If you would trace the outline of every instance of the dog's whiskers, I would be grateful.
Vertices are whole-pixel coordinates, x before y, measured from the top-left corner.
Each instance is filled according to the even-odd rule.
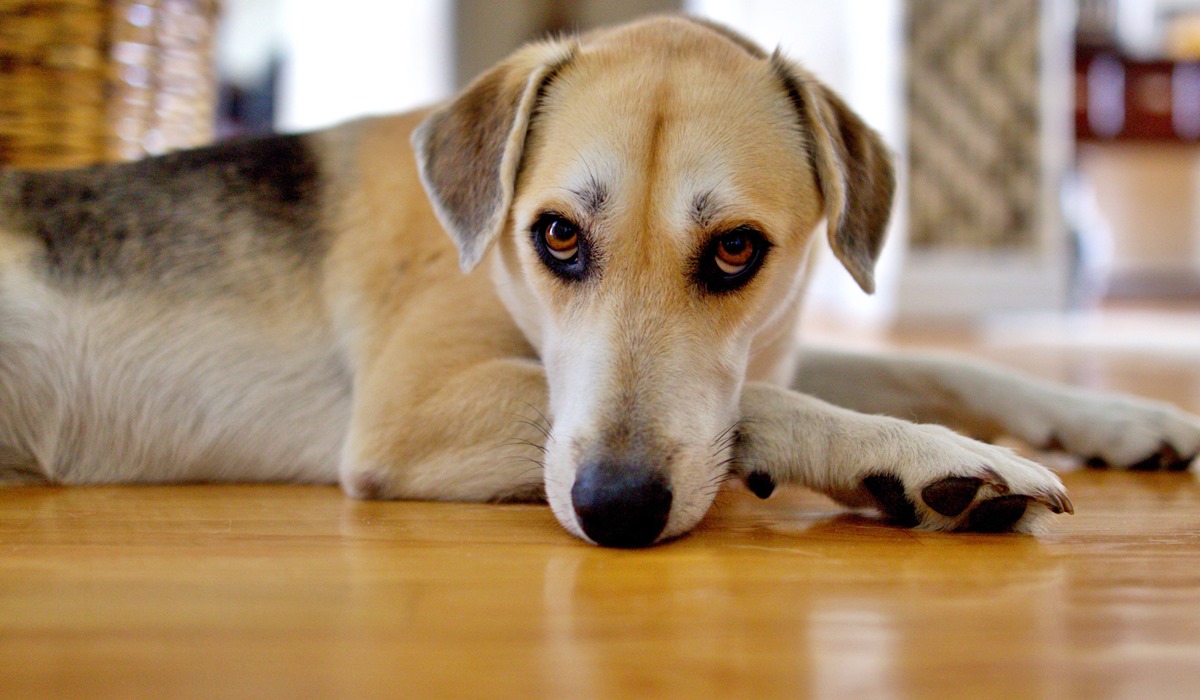
[[[539,484],[531,482],[530,475],[544,472],[544,466],[541,461],[531,458],[514,455],[510,459],[504,466],[510,466],[521,461],[528,462],[536,466],[534,466],[523,470],[517,473],[509,480],[510,490],[515,493],[523,489],[536,487]]]
[[[722,471],[718,471],[708,480],[707,484],[721,483],[737,476],[734,472],[727,470]],[[716,464],[713,469],[719,468],[723,464]]]
[[[504,411],[505,415],[512,416],[513,422],[525,425],[539,432],[548,442],[554,440],[549,429],[550,422],[543,413],[534,406],[526,402],[522,402],[537,414],[537,420],[530,417],[514,411]]]
[[[711,457],[715,458],[719,455],[735,446],[740,436],[740,429],[741,422],[739,419],[724,430],[709,444],[712,449]]]
[[[550,426],[551,422],[545,414],[533,404],[528,402],[522,402],[537,414],[541,420],[547,427]]]
[[[547,452],[545,447],[534,442],[520,438],[516,438],[514,437],[505,442],[496,445],[497,448],[504,447],[529,447],[537,450],[543,453]]]
[[[533,428],[543,435],[548,442],[553,439],[549,431],[545,428],[533,421],[520,416],[514,422],[526,425]]]
[[[740,420],[733,422],[718,434],[713,440],[710,446],[715,446],[727,439],[731,434],[737,428],[740,423]]]
[[[544,468],[544,465],[542,461],[534,458],[517,455],[513,455],[509,457],[513,462],[520,461],[528,462],[537,465],[537,468]]]
[[[723,467],[727,467],[738,462],[740,460],[735,456],[731,456],[723,460],[714,464],[712,468],[715,470]],[[724,473],[733,473],[733,469],[726,469]]]

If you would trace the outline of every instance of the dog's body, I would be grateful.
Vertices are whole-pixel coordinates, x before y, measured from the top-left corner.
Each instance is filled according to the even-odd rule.
[[[953,423],[985,438],[1004,433],[1120,466],[1184,468],[1200,448],[1200,420],[1164,406],[1043,384],[965,362],[798,353],[794,334],[815,227],[825,217],[833,251],[868,292],[892,194],[891,166],[882,144],[840,101],[798,68],[722,29],[686,19],[657,19],[588,36],[527,46],[437,111],[361,121],[320,133],[211,147],[127,165],[60,173],[0,175],[0,481],[47,480],[60,483],[215,480],[333,482],[357,497],[492,500],[546,497],[567,530],[605,545],[642,545],[684,533],[699,521],[730,471],[763,496],[778,482],[812,487],[853,506],[876,505],[901,522],[937,529],[1029,530],[1042,515],[1071,509],[1058,478],[1038,464],[940,428],[873,414]]]

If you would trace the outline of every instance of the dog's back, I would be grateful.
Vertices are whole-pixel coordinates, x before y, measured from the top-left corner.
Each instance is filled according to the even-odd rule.
[[[295,266],[311,265],[328,243],[317,194],[321,184],[318,159],[303,136],[281,136],[192,149],[132,163],[65,171],[5,173],[0,180],[0,202],[10,233],[34,238],[41,246],[37,267],[58,284],[91,286],[118,278],[125,286],[136,280],[174,288],[197,276],[213,276],[251,256],[257,264],[265,257]]]

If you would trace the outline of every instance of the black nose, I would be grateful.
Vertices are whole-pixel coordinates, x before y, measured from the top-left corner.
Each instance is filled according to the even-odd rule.
[[[587,536],[599,545],[613,547],[643,547],[652,544],[664,529],[669,516],[672,500],[672,491],[667,479],[659,472],[644,467],[614,464],[602,462],[581,467],[571,491],[574,509],[580,525]]]

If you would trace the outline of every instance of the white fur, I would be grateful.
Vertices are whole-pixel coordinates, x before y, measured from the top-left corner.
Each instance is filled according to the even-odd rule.
[[[871,496],[862,486],[864,478],[874,475],[891,475],[903,482],[905,494],[915,507],[919,525],[927,529],[952,530],[961,525],[970,511],[949,518],[927,507],[920,496],[923,487],[950,476],[975,477],[987,483],[975,497],[979,500],[1008,493],[1034,496],[1016,529],[1030,531],[1049,514],[1055,496],[1065,499],[1066,493],[1058,477],[1041,465],[1022,458],[1007,449],[974,441],[938,425],[922,425],[884,416],[866,415],[828,404],[817,399],[764,384],[750,384],[742,398],[743,432],[738,468],[745,474],[761,471],[779,483],[799,483],[855,507],[875,505]]]
[[[170,310],[155,300],[128,292],[96,300],[68,297],[26,278],[19,282],[9,277],[0,293],[0,406],[0,443],[23,457],[32,458],[43,476],[61,484],[150,481],[272,481],[333,482],[337,456],[348,422],[350,381],[329,338],[318,328],[278,325],[247,314],[237,303],[179,302]]]

